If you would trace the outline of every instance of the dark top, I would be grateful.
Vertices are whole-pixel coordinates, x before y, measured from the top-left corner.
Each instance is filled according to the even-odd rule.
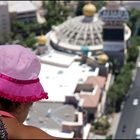
[[[5,126],[0,117],[0,139],[5,140],[9,139],[8,138],[8,134],[6,130]]]

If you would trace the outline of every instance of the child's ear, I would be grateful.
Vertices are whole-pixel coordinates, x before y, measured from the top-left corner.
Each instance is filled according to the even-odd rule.
[[[16,111],[17,113],[22,112],[23,109],[25,109],[25,104],[23,103],[22,105],[22,103],[17,107]]]
[[[32,103],[23,103],[21,107],[21,109],[25,109],[29,108],[34,104]]]

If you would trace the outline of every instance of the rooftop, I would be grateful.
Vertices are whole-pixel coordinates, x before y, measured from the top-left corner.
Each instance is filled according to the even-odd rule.
[[[74,94],[75,89],[78,83],[82,81],[86,81],[87,77],[92,75],[93,76],[97,76],[99,72],[99,68],[97,67],[94,69],[93,69],[89,66],[87,64],[83,64],[79,61],[76,61],[77,59],[79,60],[80,58],[80,56],[71,54],[69,54],[57,51],[52,48],[50,50],[49,47],[45,54],[38,56],[41,61],[41,71],[39,75],[40,81],[45,91],[48,92],[49,96],[49,99],[46,101],[49,102],[53,102],[51,101],[60,102],[64,102],[66,96],[73,96]]]
[[[0,1],[0,5],[7,5],[7,2],[5,1]]]
[[[29,1],[8,1],[8,4],[9,12],[15,12],[20,13],[32,11],[36,11],[36,7]]]
[[[65,96],[71,96],[73,95],[78,82],[82,80],[81,79],[84,81],[86,80],[88,76],[92,75],[97,76],[99,71],[99,70],[97,67],[94,71],[90,71],[91,68],[89,66],[85,65],[80,65],[80,62],[73,62],[68,68],[56,66],[54,65],[45,64],[41,64],[41,71],[39,76],[41,84],[42,84],[46,92],[48,92],[49,96],[49,99],[46,101],[50,101],[63,102],[65,101]]]
[[[93,84],[94,88],[97,84],[101,89],[104,88],[106,82],[106,78],[102,76],[89,76],[85,82],[86,84],[88,84],[86,83]]]
[[[29,113],[28,117],[27,118],[26,122],[28,125],[32,125],[37,127],[44,128],[47,130],[56,130],[61,131],[62,129],[62,123],[63,121],[72,122],[75,120],[75,108],[71,105],[66,105],[61,103],[49,102],[35,102],[33,106]]]
[[[96,90],[94,95],[92,95],[92,92],[90,96],[88,93],[87,95],[85,91],[84,93],[79,95],[81,99],[83,99],[84,100],[83,105],[84,108],[96,108],[98,106],[101,95],[101,89],[98,87]]]
[[[62,67],[69,67],[74,60],[75,59],[75,55],[70,55],[66,54],[53,50],[49,51],[49,54],[44,54],[46,55],[37,56],[40,58],[41,62],[45,64],[56,65]]]
[[[55,31],[55,37],[62,42],[67,43],[72,45],[83,46],[89,46],[100,45],[102,42],[102,28],[103,22],[99,19],[97,14],[95,14],[95,15],[91,17],[81,16],[75,17],[71,19],[69,19],[62,24],[56,27],[54,33]]]

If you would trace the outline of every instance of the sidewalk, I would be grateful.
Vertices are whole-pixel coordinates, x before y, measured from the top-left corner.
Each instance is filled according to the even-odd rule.
[[[121,112],[118,113],[114,113],[112,117],[111,119],[110,117],[111,125],[111,126],[107,135],[112,135],[112,139],[116,138],[115,137],[115,136],[118,126],[121,115]]]
[[[106,138],[106,136],[96,135],[94,133],[90,133],[88,139],[98,139],[96,140],[101,139],[105,140]]]
[[[111,124],[110,128],[106,136],[104,136],[94,134],[93,132],[90,133],[88,139],[106,139],[106,137],[107,136],[112,135],[112,139],[115,139],[115,137],[117,130],[119,122],[121,116],[121,112],[119,113],[114,113],[112,116],[112,118],[111,116],[109,120]]]

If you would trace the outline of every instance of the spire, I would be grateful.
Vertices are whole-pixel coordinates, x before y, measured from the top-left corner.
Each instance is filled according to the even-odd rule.
[[[89,3],[85,5],[83,9],[83,13],[84,15],[89,17],[94,16],[95,12],[96,14],[96,9],[95,5],[94,5],[90,3]]]
[[[45,34],[44,36],[42,31],[41,34],[37,39],[38,44],[42,46],[46,45],[47,40]]]

